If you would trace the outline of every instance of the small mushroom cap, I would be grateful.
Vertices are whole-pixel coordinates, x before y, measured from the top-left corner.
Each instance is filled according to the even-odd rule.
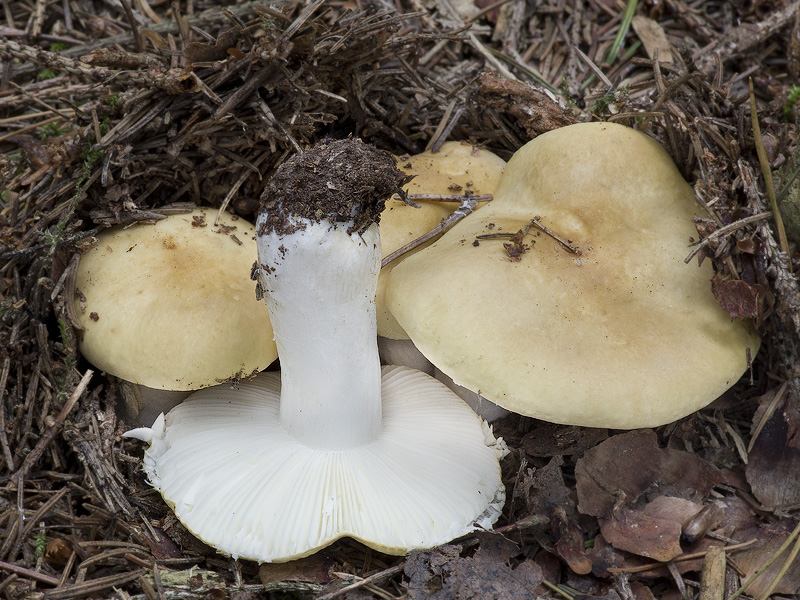
[[[557,423],[616,428],[651,427],[674,421],[710,403],[739,379],[760,346],[750,322],[731,321],[712,296],[709,282],[713,274],[709,260],[701,266],[684,263],[692,239],[698,237],[691,219],[698,214],[691,189],[664,150],[648,136],[618,124],[592,123],[574,125],[546,133],[525,145],[510,160],[493,203],[466,218],[433,245],[403,261],[392,271],[386,294],[387,304],[422,353],[457,383],[514,412]],[[502,239],[476,240],[477,235],[520,231],[536,215],[542,224],[582,249],[582,256],[569,253],[552,238],[533,229],[525,239],[528,249],[514,262],[505,251]]]
[[[352,537],[379,551],[395,554],[442,544],[478,528],[489,528],[499,516],[505,496],[498,460],[506,452],[503,442],[495,439],[487,425],[441,383],[419,371],[397,366],[382,369],[381,389],[384,424],[381,435],[374,442],[354,449],[325,451],[304,446],[282,428],[279,417],[280,374],[267,371],[237,387],[217,386],[197,392],[150,428],[140,428],[125,434],[150,443],[143,465],[151,484],[160,491],[179,519],[193,534],[227,555],[265,562],[282,562],[307,556],[343,537]]]
[[[257,257],[254,226],[223,212],[219,225],[214,225],[217,210],[200,208],[189,214],[172,215],[152,225],[140,224],[125,228],[114,228],[98,234],[98,244],[81,257],[76,280],[76,311],[85,329],[80,336],[80,352],[95,366],[124,380],[162,390],[197,390],[240,375],[247,375],[267,367],[277,356],[266,305],[256,300],[256,285],[249,277]]]
[[[467,191],[477,194],[490,194],[497,190],[506,162],[488,150],[460,142],[445,142],[436,153],[428,151],[398,161],[398,167],[408,174],[416,176],[403,189],[410,194],[421,194],[460,195]],[[458,202],[421,202],[419,208],[412,207],[401,200],[389,199],[381,215],[380,230],[383,257],[418,238],[434,228],[458,206]],[[379,279],[376,297],[379,335],[393,339],[409,339],[402,329],[385,305],[384,296],[385,284],[389,272],[399,261],[424,247],[423,245],[383,268]]]

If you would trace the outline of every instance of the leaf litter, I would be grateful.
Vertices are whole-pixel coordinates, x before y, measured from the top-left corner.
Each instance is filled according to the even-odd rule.
[[[94,596],[253,598],[279,593],[293,597],[476,598],[548,597],[671,598],[717,583],[729,594],[747,584],[745,595],[793,597],[800,585],[796,536],[799,509],[798,400],[800,396],[800,268],[796,246],[786,246],[774,228],[763,164],[770,171],[789,240],[797,240],[796,86],[800,70],[798,4],[785,2],[721,3],[638,2],[629,29],[621,2],[418,0],[391,2],[203,2],[37,0],[5,3],[0,35],[0,179],[0,572],[4,597],[71,598]],[[686,260],[713,261],[716,275],[711,290],[733,318],[755,318],[764,343],[743,381],[708,408],[664,428],[626,433],[551,425],[512,415],[495,426],[512,450],[503,465],[509,500],[496,534],[482,533],[398,560],[344,539],[319,556],[281,570],[221,558],[185,531],[137,470],[142,450],[119,436],[128,426],[117,417],[124,391],[113,378],[93,373],[77,352],[72,301],[76,260],[102,228],[158,219],[201,203],[252,218],[263,183],[286,158],[323,137],[356,134],[396,154],[415,153],[452,138],[480,144],[506,158],[529,139],[554,128],[589,119],[618,121],[645,131],[665,145],[707,211]],[[724,569],[702,569],[712,545],[723,549]],[[753,129],[747,79],[752,78],[760,131]]]

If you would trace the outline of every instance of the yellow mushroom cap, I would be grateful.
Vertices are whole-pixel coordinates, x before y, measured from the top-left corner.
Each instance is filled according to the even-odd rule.
[[[269,365],[278,356],[266,305],[256,299],[255,284],[249,277],[257,257],[254,226],[223,212],[219,225],[213,225],[218,211],[211,209],[198,209],[191,213],[170,216],[153,224],[140,224],[125,228],[114,228],[98,234],[98,243],[80,259],[76,283],[76,311],[84,327],[80,341],[80,351],[95,366],[122,379],[157,389],[172,390],[197,390],[240,375],[248,375]]]
[[[398,167],[408,174],[416,176],[403,188],[410,194],[460,195],[467,191],[477,194],[492,194],[498,187],[506,162],[491,152],[469,144],[454,141],[444,143],[436,153],[428,151],[398,161]],[[381,215],[380,228],[382,255],[384,257],[433,229],[459,205],[454,202],[421,202],[419,208],[412,207],[400,200],[389,199]],[[379,335],[394,339],[409,339],[402,329],[385,305],[384,296],[385,284],[389,272],[399,261],[421,249],[424,245],[383,268],[379,281],[376,297]]]
[[[707,405],[738,380],[760,343],[749,322],[731,321],[710,292],[711,266],[684,263],[694,231],[692,218],[698,214],[692,192],[665,151],[647,135],[610,122],[571,125],[542,135],[520,149],[510,160],[493,203],[466,218],[434,244],[402,262],[392,271],[386,294],[387,305],[422,353],[455,381],[511,411],[558,423],[617,428],[651,427],[671,422]],[[476,241],[477,235],[519,231],[537,215],[543,225],[583,250],[581,255],[571,254],[550,236],[532,231],[524,240],[529,247],[516,262],[505,252],[502,239]]]

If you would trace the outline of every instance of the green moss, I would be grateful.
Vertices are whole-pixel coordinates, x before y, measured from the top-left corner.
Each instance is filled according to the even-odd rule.
[[[115,93],[108,98],[107,103],[109,107],[110,107],[112,111],[116,109],[118,105],[120,98],[119,94]]]
[[[795,105],[800,98],[800,85],[793,85],[790,89],[784,109],[782,117],[785,122],[791,122],[793,109]]]
[[[34,540],[34,545],[35,555],[38,560],[43,557],[46,549],[47,541],[47,537],[44,533],[40,532],[35,535]]]
[[[53,137],[57,137],[68,131],[68,127],[62,127],[57,123],[48,123],[42,127],[41,140],[45,141],[49,138]]]

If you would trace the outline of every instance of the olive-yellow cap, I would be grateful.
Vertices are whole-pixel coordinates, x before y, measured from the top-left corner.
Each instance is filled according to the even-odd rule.
[[[173,215],[151,224],[139,224],[126,228],[113,228],[99,234],[97,244],[81,257],[76,280],[76,311],[85,329],[81,334],[79,347],[86,359],[97,367],[124,380],[161,390],[196,390],[239,376],[247,376],[268,366],[278,356],[265,304],[256,299],[256,284],[249,278],[257,257],[254,226],[223,212],[218,225],[214,224],[217,213],[215,209],[198,209],[191,213]]]
[[[541,135],[521,148],[509,161],[493,203],[464,219],[434,244],[395,266],[386,290],[386,304],[421,352],[457,383],[514,412],[558,423],[615,428],[651,427],[674,421],[712,402],[740,378],[760,345],[751,323],[731,320],[714,299],[709,282],[713,274],[710,260],[701,265],[684,263],[695,232],[692,218],[699,215],[692,191],[662,147],[647,135],[615,123],[590,123],[569,126]],[[478,239],[482,234],[517,233],[535,218],[566,243],[581,248],[575,255],[550,235],[534,229],[522,241],[528,248],[514,260],[504,248],[503,239]]]
[[[468,192],[475,194],[491,194],[497,189],[506,163],[502,158],[487,150],[465,143],[452,141],[443,143],[436,153],[429,151],[399,160],[398,168],[415,177],[403,189],[410,194],[459,195]],[[384,257],[432,230],[459,205],[455,202],[424,201],[418,209],[400,200],[389,198],[381,215],[380,229],[382,253]],[[404,332],[385,305],[384,297],[385,283],[392,268],[402,260],[425,246],[423,245],[384,267],[379,280],[376,298],[379,336],[395,339],[408,339],[408,335]]]

